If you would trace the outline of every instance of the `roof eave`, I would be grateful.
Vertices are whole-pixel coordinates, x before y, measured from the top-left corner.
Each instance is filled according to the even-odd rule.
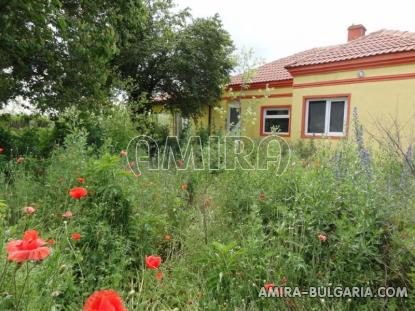
[[[294,65],[290,65],[285,67],[293,77],[301,75],[306,75],[331,72],[336,71],[346,71],[356,69],[372,68],[390,66],[411,63],[415,63],[415,51],[410,51],[408,52],[399,52],[369,56],[347,60],[333,62],[298,66]]]
[[[288,87],[292,87],[293,83],[293,79],[291,77],[290,79],[282,80],[275,80],[260,82],[251,83],[247,84],[247,88],[243,90],[242,84],[239,83],[235,84],[231,84],[227,85],[226,89],[228,92],[231,88],[233,91],[250,90],[255,90],[269,88],[277,88]]]

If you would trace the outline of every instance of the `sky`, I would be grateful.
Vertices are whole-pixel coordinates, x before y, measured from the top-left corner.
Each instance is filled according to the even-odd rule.
[[[191,8],[194,17],[207,17],[218,13],[221,17],[225,28],[230,34],[237,48],[253,49],[256,57],[268,61],[274,60],[311,48],[343,43],[347,42],[347,27],[353,24],[363,24],[369,33],[382,29],[390,29],[415,32],[415,0],[378,0],[287,0],[283,1],[273,0],[174,0],[179,8]]]

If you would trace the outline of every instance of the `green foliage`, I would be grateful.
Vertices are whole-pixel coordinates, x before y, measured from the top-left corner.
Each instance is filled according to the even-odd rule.
[[[90,120],[84,120],[76,110],[65,112],[67,132],[62,144],[56,147],[49,158],[41,160],[28,156],[23,164],[4,160],[0,178],[1,265],[0,270],[0,310],[16,309],[16,302],[25,282],[26,270],[31,271],[20,304],[29,310],[79,310],[87,297],[96,290],[110,288],[119,291],[129,310],[171,309],[198,310],[272,310],[279,309],[322,310],[375,310],[384,308],[410,310],[414,299],[321,299],[264,299],[257,296],[264,283],[304,288],[310,286],[394,286],[414,286],[414,188],[413,177],[409,176],[403,181],[404,165],[395,154],[381,152],[372,161],[372,176],[370,180],[363,169],[356,145],[347,141],[331,148],[303,147],[293,150],[293,156],[285,172],[281,176],[272,171],[182,171],[173,169],[165,171],[143,171],[143,176],[135,177],[128,168],[126,159],[119,156],[117,139],[126,140],[130,125],[121,130],[111,129],[110,125],[121,125],[125,111],[121,109],[109,115],[93,115]],[[42,262],[23,264],[18,270],[15,263],[6,263],[5,245],[9,240],[20,238],[26,229],[37,229],[43,239],[56,239],[52,254]],[[162,281],[155,278],[156,271],[147,269],[144,262],[147,255],[162,256]],[[101,128],[103,143],[99,149],[90,138],[87,123],[95,121]],[[88,195],[80,200],[73,200],[68,194],[69,189],[81,185],[88,190]],[[36,212],[31,215],[24,213],[23,206],[35,206]],[[82,238],[78,242],[71,239],[71,233],[80,233]],[[62,214],[70,209],[74,216],[68,220]],[[86,178],[84,185],[77,182],[78,177]],[[328,237],[325,241],[319,240],[319,234]]]
[[[47,118],[37,115],[32,116],[18,115],[1,115],[0,120],[0,146],[5,149],[4,155],[8,157],[15,157],[28,154],[37,157],[48,157],[52,151],[55,145],[54,136],[54,130],[51,122]]]
[[[145,21],[142,29],[134,29],[128,30],[129,40],[123,41],[123,47],[115,60],[116,65],[123,80],[129,81],[129,94],[133,100],[138,100],[144,96],[148,104],[144,107],[135,106],[134,110],[140,112],[144,109],[150,109],[156,98],[161,99],[161,103],[168,109],[180,111],[184,117],[199,115],[204,107],[219,100],[223,87],[228,81],[230,72],[235,64],[231,56],[233,49],[233,45],[229,35],[224,29],[218,16],[201,19],[192,19],[190,14],[187,10],[176,12],[173,1],[169,0],[153,0],[148,2],[148,17]]]
[[[63,1],[33,2],[10,1],[2,5],[0,20],[2,34],[0,41],[0,67],[7,70],[0,73],[0,101],[3,105],[10,99],[16,99],[19,95],[43,111],[61,111],[71,105],[76,105],[80,108],[93,110],[100,104],[104,103],[110,94],[110,85],[111,69],[109,62],[117,51],[116,42],[116,35],[111,24],[111,2],[103,0],[89,3],[82,1]],[[96,18],[99,13],[101,18]]]
[[[165,98],[168,109],[178,109],[185,115],[198,115],[207,103],[215,102],[220,98],[222,87],[227,81],[234,64],[231,57],[233,46],[229,35],[224,29],[218,16],[193,20],[188,10],[177,12],[172,0],[132,0],[112,1],[104,0],[92,1],[55,0],[44,2],[9,1],[1,5],[0,24],[0,108],[11,100],[24,106],[31,105],[43,112],[58,113],[71,106],[86,111],[99,111],[121,94],[127,94],[135,112],[143,112],[140,105],[136,105],[140,98],[146,98],[146,111],[150,110],[155,98]]]

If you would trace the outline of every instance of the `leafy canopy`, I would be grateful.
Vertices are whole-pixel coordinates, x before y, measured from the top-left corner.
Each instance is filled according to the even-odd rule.
[[[172,110],[179,110],[185,115],[198,115],[206,105],[214,104],[220,97],[223,85],[227,83],[229,75],[234,65],[232,57],[233,45],[230,36],[224,29],[218,16],[201,19],[193,19],[188,9],[178,11],[171,0],[125,0],[115,1],[101,0],[91,1],[77,0],[23,1],[12,0],[0,3],[0,107],[11,100],[22,98],[40,110],[60,112],[69,106],[76,106],[85,110],[100,109],[103,105],[110,104],[113,97],[120,93],[126,93],[135,111],[149,110],[154,102],[160,102]],[[146,104],[142,106],[137,104],[142,98]]]

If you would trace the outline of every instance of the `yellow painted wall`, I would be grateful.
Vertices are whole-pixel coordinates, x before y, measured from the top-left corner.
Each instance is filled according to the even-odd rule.
[[[336,85],[301,88],[278,88],[270,91],[260,90],[228,93],[224,96],[253,96],[253,98],[239,100],[242,108],[242,134],[254,137],[260,136],[260,107],[274,105],[292,105],[291,116],[291,139],[301,139],[301,134],[303,96],[323,96],[337,94],[351,94],[351,105],[350,114],[352,114],[353,108],[357,107],[362,124],[367,131],[376,135],[381,135],[376,122],[381,122],[388,127],[396,119],[402,128],[405,139],[415,138],[415,79],[403,79],[401,80],[383,81]],[[298,84],[358,78],[358,70],[295,77],[294,85]],[[415,73],[415,64],[379,68],[363,69],[366,77],[370,77],[411,73]],[[260,95],[282,94],[280,93],[292,93],[293,97],[275,98],[256,98],[254,97]],[[256,119],[254,125],[252,116],[246,117],[246,112],[249,108],[256,113]],[[225,112],[225,118],[228,105],[232,100],[222,101],[222,106]],[[213,122],[217,122],[216,114]],[[352,122],[352,115],[349,120]],[[221,120],[224,126],[225,121]],[[353,133],[349,130],[349,135]]]
[[[354,106],[358,109],[360,120],[367,131],[380,137],[380,132],[375,122],[380,122],[389,128],[395,119],[400,124],[405,141],[415,137],[415,79],[408,79],[358,83],[301,88],[289,87],[242,91],[232,91],[224,94],[225,99],[221,101],[219,107],[211,109],[212,133],[218,132],[227,133],[226,127],[228,114],[228,106],[240,96],[245,98],[237,100],[241,103],[241,134],[255,138],[260,136],[260,112],[262,106],[291,105],[291,135],[289,139],[297,140],[301,138],[302,107],[304,96],[329,96],[335,94],[351,94],[350,124],[352,124],[352,113]],[[358,78],[358,70],[299,76],[294,78],[294,86],[300,84]],[[415,73],[415,64],[404,65],[365,69],[363,68],[366,78],[411,73]],[[196,120],[192,120],[192,129],[208,128],[208,108],[206,107],[203,116]],[[268,96],[292,93],[292,97],[281,97],[273,98]],[[349,136],[353,133],[350,129]]]

